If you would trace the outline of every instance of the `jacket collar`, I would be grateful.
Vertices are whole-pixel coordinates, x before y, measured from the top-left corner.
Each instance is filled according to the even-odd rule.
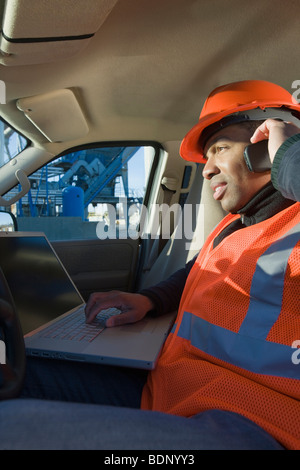
[[[241,215],[241,220],[244,226],[249,226],[258,223],[271,217],[277,213],[287,208],[296,202],[285,198],[280,192],[276,190],[271,182],[264,186],[243,208],[236,212]]]
[[[270,182],[259,191],[242,209],[236,212],[242,216],[235,220],[230,224],[214,239],[213,246],[215,247],[225,238],[232,233],[238,230],[255,224],[263,221],[273,216],[277,213],[287,208],[296,202],[285,198],[284,198],[280,192],[275,189],[271,182]]]

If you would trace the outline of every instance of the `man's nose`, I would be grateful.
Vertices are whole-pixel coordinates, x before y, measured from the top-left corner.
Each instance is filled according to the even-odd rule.
[[[216,160],[214,156],[212,156],[207,159],[207,160],[202,172],[203,177],[209,180],[215,175],[219,173],[220,173],[220,171],[217,165]]]

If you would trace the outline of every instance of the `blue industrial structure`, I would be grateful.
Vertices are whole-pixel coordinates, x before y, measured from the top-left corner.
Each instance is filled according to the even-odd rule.
[[[84,192],[82,188],[77,186],[68,186],[62,190],[62,202],[63,210],[62,215],[65,216],[82,217],[80,218],[84,219]]]
[[[137,202],[136,198],[129,194],[127,164],[140,147],[106,147],[102,148],[89,148],[68,154],[47,165],[30,177],[31,188],[28,194],[28,203],[25,198],[18,202],[17,217],[25,215],[33,217],[40,216],[55,216],[59,215],[83,217],[84,211],[90,203],[94,205],[101,203],[117,204],[121,194],[117,195],[116,186],[122,184],[122,197],[127,198],[128,202]]]

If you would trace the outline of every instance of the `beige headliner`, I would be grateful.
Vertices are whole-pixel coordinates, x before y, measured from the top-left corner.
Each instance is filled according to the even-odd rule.
[[[300,77],[299,64],[299,30],[300,4],[298,0],[119,0],[113,8],[113,0],[65,1],[46,0],[48,5],[52,3],[53,18],[42,14],[41,1],[25,0],[14,2],[21,7],[27,2],[24,36],[28,28],[37,34],[43,31],[59,36],[63,30],[67,36],[76,31],[82,35],[86,30],[98,28],[94,36],[73,56],[68,56],[68,44],[63,42],[45,43],[43,47],[51,47],[50,54],[47,49],[39,55],[49,62],[24,65],[12,65],[22,58],[22,50],[16,46],[17,54],[8,60],[9,65],[0,65],[0,78],[6,83],[7,103],[0,106],[0,112],[3,117],[31,139],[36,146],[42,146],[52,153],[57,153],[66,148],[92,141],[139,140],[154,140],[160,142],[180,140],[196,121],[206,96],[214,87],[229,82],[244,79],[263,79],[273,81],[293,92],[292,83]],[[60,143],[50,143],[15,106],[18,99],[63,89],[70,89],[74,91],[86,120],[89,132],[80,138]],[[30,47],[34,52],[34,44],[26,44],[25,62],[31,60]],[[56,118],[46,106],[44,115],[50,119]],[[65,119],[63,125],[68,136],[69,120]],[[22,22],[17,35],[23,33]],[[106,16],[110,6],[113,10]]]

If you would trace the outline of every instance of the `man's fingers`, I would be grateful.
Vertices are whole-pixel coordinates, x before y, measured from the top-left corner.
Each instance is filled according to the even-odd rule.
[[[290,137],[298,133],[299,133],[300,129],[291,122],[287,122],[281,121],[274,119],[267,119],[257,128],[250,140],[253,144],[262,140],[267,139],[269,140],[268,148],[271,161],[273,162],[277,151],[284,142]]]
[[[266,129],[261,127],[257,128],[250,140],[252,144],[253,143],[256,143],[263,140],[268,139],[269,135],[269,131]]]
[[[87,324],[88,323],[92,322],[100,311],[109,308],[114,307],[118,309],[122,312],[121,314],[114,316],[107,320],[106,326],[114,326],[128,323],[132,323],[141,320],[146,314],[146,313],[154,308],[152,301],[147,297],[141,294],[129,293],[118,291],[112,291],[105,293],[95,293],[91,295],[86,305],[85,312]]]
[[[107,308],[114,307],[120,308],[119,302],[119,295],[115,292],[109,292],[107,293],[103,292],[101,293],[93,293],[89,298],[86,304],[85,310],[86,320],[88,323],[92,322],[100,311]]]
[[[118,315],[114,315],[109,318],[106,322],[106,327],[113,327],[136,322],[137,320],[136,312],[135,311],[131,311],[129,312],[125,312]]]

